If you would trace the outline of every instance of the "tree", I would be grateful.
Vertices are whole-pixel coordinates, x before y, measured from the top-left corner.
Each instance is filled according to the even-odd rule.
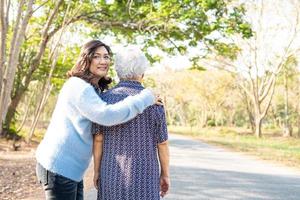
[[[255,34],[251,39],[242,39],[240,36],[231,38],[239,45],[240,49],[235,61],[230,60],[218,55],[213,57],[214,61],[210,60],[203,63],[209,65],[213,65],[232,72],[236,74],[239,81],[239,85],[243,93],[246,98],[250,114],[249,115],[250,122],[253,121],[254,125],[253,133],[258,137],[261,137],[262,133],[261,129],[263,120],[267,113],[274,93],[277,77],[284,67],[284,65],[289,57],[299,50],[296,42],[299,38],[299,27],[300,23],[299,12],[299,5],[298,1],[291,0],[287,2],[276,2],[268,0],[259,0],[250,2],[245,6],[247,9],[247,16],[250,23]],[[276,20],[271,21],[267,18],[270,16],[276,16]],[[288,4],[290,10],[284,10]]]
[[[13,23],[10,26],[13,35],[10,46],[4,46],[4,49],[9,49],[10,53],[7,57],[13,62],[9,62],[4,66],[7,72],[4,76],[3,83],[1,88],[2,92],[0,104],[2,113],[0,132],[2,129],[2,123],[5,122],[5,128],[9,130],[13,117],[14,118],[17,107],[28,88],[30,83],[34,78],[34,73],[40,69],[43,57],[47,51],[47,46],[51,38],[53,43],[58,42],[53,40],[53,36],[61,30],[84,17],[85,13],[87,16],[90,12],[82,11],[83,6],[79,6],[80,1],[68,1],[60,0],[55,2],[47,1],[42,2],[38,1],[29,1],[27,5],[27,10],[23,8],[26,2],[27,1],[23,0],[16,4],[19,8],[16,17],[10,21]],[[41,77],[46,76],[49,70],[41,70],[42,74]],[[7,34],[3,36],[5,42],[10,39],[8,32]],[[34,15],[34,13],[39,10],[43,14]],[[9,11],[10,3],[7,6],[7,11]],[[4,14],[9,17],[9,12]],[[7,84],[5,80],[9,80]],[[32,10],[34,6],[36,9]],[[19,79],[15,79],[16,76]],[[8,22],[7,25],[9,27]]]
[[[19,78],[14,82],[14,88],[11,95],[11,102],[8,107],[8,111],[5,119],[5,123],[7,130],[9,127],[15,114],[18,105],[25,92],[26,92],[30,83],[34,78],[34,74],[39,68],[46,51],[47,45],[51,38],[61,29],[65,28],[66,25],[71,23],[66,21],[66,16],[69,14],[70,4],[67,5],[65,13],[62,13],[64,18],[61,23],[56,21],[60,21],[59,11],[64,1],[60,0],[53,5],[50,4],[48,8],[43,7],[50,10],[46,15],[47,19],[43,25],[39,28],[38,37],[32,37],[35,33],[28,31],[25,39],[25,43],[22,48],[20,53],[17,74],[15,75]],[[29,34],[37,43],[37,48],[35,49],[28,48],[30,44],[34,44],[28,39]],[[36,31],[36,27],[30,23],[30,28]],[[44,74],[49,73],[49,70],[45,70]],[[34,16],[30,20],[36,20]],[[60,38],[59,40],[53,42],[59,42]]]
[[[41,72],[40,77],[45,77],[49,71],[41,69],[47,53],[47,46],[56,34],[66,26],[70,26],[69,32],[80,32],[82,27],[90,27],[92,37],[97,37],[105,35],[112,35],[121,40],[137,43],[141,35],[145,49],[155,46],[170,54],[177,52],[183,53],[187,52],[187,47],[196,47],[201,46],[203,51],[212,48],[220,49],[220,46],[224,48],[234,44],[228,44],[208,37],[212,34],[217,32],[225,37],[234,33],[240,33],[245,37],[249,37],[252,33],[248,24],[241,20],[244,10],[240,5],[234,6],[222,0],[217,1],[205,0],[196,1],[192,0],[181,1],[177,0],[159,1],[115,1],[111,4],[104,1],[69,1],[59,0],[54,2],[48,1],[21,0],[13,4],[19,7],[16,17],[8,21],[10,1],[2,0],[0,5],[1,9],[1,47],[0,62],[6,71],[2,74],[0,108],[2,114],[1,119],[1,124],[5,121],[5,125],[8,130],[16,111],[16,110],[30,83],[35,77],[37,72]],[[5,51],[11,52],[6,56]],[[38,10],[39,14],[33,15]],[[12,45],[7,45],[10,40]],[[11,34],[6,30],[12,30]],[[5,62],[7,57],[9,62]]]
[[[294,128],[298,126],[299,100],[299,73],[297,57],[296,55],[294,56],[290,56],[284,66],[284,68],[278,77],[277,83],[272,102],[271,101],[270,111],[266,117],[266,122],[270,123],[270,127],[277,127],[282,128],[282,135],[286,137],[292,137]]]
[[[234,81],[232,75],[223,71],[215,70],[200,71],[198,70],[187,70],[175,71],[167,67],[165,72],[160,71],[159,73],[150,75],[155,81],[157,89],[163,96],[166,103],[165,107],[167,115],[166,114],[169,125],[189,126],[191,127],[195,126],[199,127],[233,125],[233,119],[236,113],[236,109],[240,102],[236,88],[234,88]]]
[[[289,82],[294,74],[297,74],[294,72],[296,72],[295,68],[297,65],[297,59],[292,55],[289,57],[288,57],[284,65],[283,73],[284,85],[284,111],[285,109],[284,115],[285,113],[284,122],[284,127],[283,136],[287,137],[291,137],[293,132],[292,125],[290,121],[291,116],[289,110]]]
[[[11,5],[10,1],[1,0],[0,5],[1,13],[0,11],[1,23],[1,43],[0,66],[1,70],[0,97],[0,114],[1,112],[0,121],[0,131],[2,131],[2,122],[5,117],[7,112],[10,99],[10,95],[13,88],[13,84],[15,73],[17,66],[17,62],[20,49],[24,39],[25,31],[27,27],[31,16],[33,11],[33,6],[34,0],[30,0],[26,5],[25,0],[21,0],[18,5],[17,14],[14,25],[13,32],[11,40],[9,52],[8,56],[6,55],[8,40],[9,18],[9,13]]]
[[[115,1],[115,3],[109,5],[99,1],[98,5],[91,9],[95,10],[94,15],[89,15],[86,21],[95,28],[94,35],[110,34],[116,37],[120,40],[125,40],[130,43],[142,43],[146,52],[151,60],[155,60],[147,51],[149,47],[157,47],[161,50],[170,54],[180,53],[183,54],[188,52],[188,48],[195,48],[201,51],[207,52],[211,48],[222,51],[221,47],[225,48],[230,47],[235,48],[234,44],[225,42],[217,39],[213,39],[212,34],[220,34],[225,38],[234,33],[239,33],[244,37],[251,37],[252,33],[249,24],[245,23],[242,16],[245,11],[241,5],[234,6],[227,1],[219,0],[220,1],[202,0],[197,1],[193,0],[170,0],[166,1]],[[198,59],[193,57],[192,62]]]

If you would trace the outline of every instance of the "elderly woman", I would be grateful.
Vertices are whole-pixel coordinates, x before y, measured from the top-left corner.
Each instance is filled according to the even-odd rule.
[[[94,184],[98,191],[98,195],[97,199],[108,200],[128,199],[141,200],[158,200],[167,194],[170,185],[169,176],[169,153],[167,140],[168,138],[164,108],[161,106],[150,106],[141,114],[129,122],[114,126],[108,127],[93,124],[92,131],[94,135],[93,149],[94,161]],[[120,81],[115,87],[101,94],[101,98],[109,104],[114,104],[126,98],[126,97],[140,93],[144,88],[141,84],[146,68],[149,64],[144,54],[139,50],[131,47],[116,55],[115,68]],[[159,171],[159,162],[161,171]]]

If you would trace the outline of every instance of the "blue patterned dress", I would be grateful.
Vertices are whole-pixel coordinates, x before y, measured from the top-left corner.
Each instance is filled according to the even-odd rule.
[[[167,128],[163,106],[154,105],[149,107],[141,114],[129,122],[110,127],[106,127],[94,124],[92,129],[93,135],[100,132],[104,133],[103,152],[100,170],[100,177],[98,194],[97,199],[100,200],[160,200],[159,191],[160,187],[159,182],[159,165],[157,153],[157,144],[164,142],[168,139]],[[121,81],[117,86],[102,94],[101,98],[108,103],[112,104],[122,100],[128,96],[137,94],[144,88],[139,82],[131,81]]]

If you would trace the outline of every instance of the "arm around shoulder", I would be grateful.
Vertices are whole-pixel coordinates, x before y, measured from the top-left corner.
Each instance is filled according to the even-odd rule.
[[[80,113],[88,119],[98,124],[106,126],[110,126],[120,124],[128,121],[132,119],[140,113],[141,113],[149,106],[155,104],[155,98],[151,91],[145,88],[141,93],[134,96],[128,97],[122,101],[118,102],[119,103],[109,105],[100,98],[92,87],[85,89],[82,93],[76,105]]]

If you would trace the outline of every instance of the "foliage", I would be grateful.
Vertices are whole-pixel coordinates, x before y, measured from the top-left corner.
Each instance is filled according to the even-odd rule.
[[[200,127],[205,126],[234,125],[234,119],[236,107],[242,104],[234,85],[236,80],[228,73],[215,70],[202,71],[194,70],[184,70],[182,71],[168,71],[162,74],[155,74],[150,76],[156,81],[157,89],[166,101],[166,108],[168,120],[168,123],[172,125],[198,126]]]
[[[104,35],[112,35],[116,37],[118,41],[126,41],[132,43],[142,44],[145,50],[154,46],[169,54],[173,54],[178,53],[183,54],[187,53],[190,47],[200,48],[201,43],[201,51],[210,51],[214,49],[223,54],[230,57],[234,57],[238,49],[233,43],[225,42],[221,40],[233,34],[240,33],[243,37],[248,38],[252,36],[252,32],[249,24],[245,22],[243,15],[245,11],[242,5],[234,6],[229,2],[221,0],[216,1],[206,0],[187,0],[181,1],[177,0],[159,1],[149,1],[116,1],[112,4],[108,4],[103,1],[93,4],[90,3],[86,5],[86,9],[91,11],[91,15],[85,19],[93,29],[91,33],[93,37],[101,37]],[[160,58],[151,57],[154,61]],[[215,38],[213,35],[219,35]]]
[[[236,87],[236,77],[226,73],[208,70],[203,71],[207,66],[199,63],[200,58],[204,57],[213,52],[230,60],[236,59],[242,48],[231,42],[227,39],[238,34],[246,43],[252,40],[245,40],[253,35],[250,25],[244,20],[245,6],[234,4],[230,1],[195,0],[141,1],[115,1],[111,4],[104,1],[65,1],[60,5],[58,14],[50,25],[49,31],[57,31],[49,39],[37,68],[32,70],[32,60],[40,53],[39,46],[42,41],[42,31],[48,18],[55,5],[55,1],[36,1],[34,7],[35,11],[30,19],[18,58],[18,66],[14,81],[14,87],[11,94],[13,101],[19,90],[23,88],[25,92],[22,97],[22,101],[18,108],[17,120],[20,121],[26,109],[28,99],[35,88],[35,81],[42,85],[48,77],[53,59],[53,53],[56,46],[58,47],[58,54],[56,66],[50,82],[54,85],[48,104],[45,109],[40,121],[47,123],[55,104],[57,94],[65,80],[65,74],[74,64],[79,53],[80,45],[91,38],[105,39],[110,37],[115,38],[113,42],[134,43],[143,47],[148,57],[153,62],[161,60],[161,54],[152,55],[149,49],[153,47],[171,55],[178,54],[189,56],[193,66],[190,72],[170,72],[158,77],[146,78],[145,85],[159,88],[166,99],[167,106],[168,124],[195,126],[249,126],[249,121],[245,104],[241,99],[240,94]],[[274,100],[271,107],[272,112],[267,113],[264,126],[280,127],[283,118],[282,83],[281,76],[279,76]],[[297,126],[297,121],[299,117],[299,106],[299,72],[295,69],[288,68],[291,83],[289,87],[291,119],[293,126]],[[11,39],[13,35],[13,25],[15,19],[13,17],[8,31],[7,40]],[[35,98],[31,105],[29,121],[32,118],[34,107],[39,99]],[[24,80],[28,72],[32,72],[29,79],[30,83],[27,87]],[[64,18],[68,23],[67,28],[63,30]],[[290,63],[297,63],[297,54],[294,60],[290,59]],[[196,55],[190,53],[192,49],[197,51]],[[258,81],[261,83],[264,77],[262,75]],[[266,70],[266,76],[273,70]],[[272,63],[266,65],[271,69]],[[10,49],[10,42],[6,48]],[[259,56],[264,58],[263,53]]]
[[[230,35],[238,33],[247,38],[253,36],[249,24],[243,19],[244,9],[242,5],[235,6],[229,1],[220,0],[216,1],[206,0],[184,0],[152,1],[148,0],[138,1],[129,1],[117,0],[112,2],[87,0],[79,1],[34,1],[32,13],[26,1],[20,19],[17,12],[12,13],[8,26],[8,33],[2,39],[6,40],[7,50],[11,49],[9,44],[19,27],[13,27],[19,19],[25,22],[23,16],[25,11],[29,11],[27,27],[23,28],[24,32],[24,37],[18,45],[20,49],[16,73],[12,75],[13,85],[12,91],[7,91],[12,98],[11,104],[5,106],[4,110],[8,110],[5,123],[8,128],[14,116],[21,99],[28,92],[30,83],[36,81],[46,83],[54,58],[55,51],[59,51],[55,70],[51,78],[51,83],[54,87],[52,93],[56,94],[65,80],[65,74],[75,62],[79,52],[79,47],[87,38],[103,38],[107,36],[114,37],[116,41],[138,44],[142,45],[149,59],[153,62],[161,60],[161,55],[152,55],[146,50],[151,47],[155,47],[169,54],[187,54],[190,47],[199,48],[207,52],[215,49],[221,54],[233,58],[238,50],[234,43],[221,41]],[[16,9],[21,2],[15,2],[12,6]],[[220,35],[216,38],[211,35]]]

